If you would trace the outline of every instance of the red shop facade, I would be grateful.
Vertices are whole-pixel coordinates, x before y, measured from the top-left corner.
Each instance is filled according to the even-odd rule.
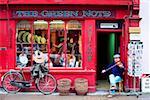
[[[128,70],[127,61],[127,46],[129,42],[129,27],[139,27],[139,0],[100,0],[78,0],[75,2],[68,0],[50,0],[52,1],[44,0],[43,1],[37,0],[32,0],[28,1],[20,0],[0,0],[0,77],[5,73],[11,69],[19,70],[20,64],[17,60],[23,49],[28,57],[28,62],[25,67],[24,70],[27,76],[30,76],[30,68],[34,65],[33,60],[33,56],[34,52],[37,48],[44,53],[50,72],[57,80],[63,78],[68,78],[72,80],[72,89],[74,89],[74,80],[77,78],[84,78],[88,79],[89,86],[88,87],[89,92],[96,92],[96,84],[101,80],[106,79],[105,75],[100,74],[102,69],[108,64],[112,61],[112,57],[113,53],[118,52],[121,54],[121,58],[125,65]],[[124,88],[127,90],[133,87],[132,78],[128,76],[126,71],[124,78]],[[55,56],[56,58],[59,53],[63,54],[65,61],[59,65],[54,62]],[[61,51],[57,47],[62,41],[64,45]],[[73,45],[73,43],[77,43],[72,50],[69,45]],[[75,59],[70,61],[70,56]]]

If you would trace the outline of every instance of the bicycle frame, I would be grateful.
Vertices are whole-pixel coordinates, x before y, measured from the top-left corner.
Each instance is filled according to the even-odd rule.
[[[5,75],[5,74],[14,72],[19,73],[22,75],[23,79],[23,81],[25,81],[31,83],[36,80],[35,78],[35,80],[31,78],[29,79],[31,80],[27,80],[24,74],[23,69],[22,67],[20,70],[10,70],[3,75],[1,79],[1,81],[2,81]]]
[[[30,78],[30,80],[27,80],[24,74],[24,72],[23,72],[23,68],[20,69],[19,71],[18,71],[22,76],[24,81],[27,81],[31,83],[32,82],[35,81],[32,79],[32,77]],[[31,82],[30,81],[31,81]]]
[[[16,93],[20,91],[20,89],[25,88],[30,88],[32,86],[32,82],[34,82],[37,89],[42,93],[46,95],[53,93],[56,89],[57,85],[56,80],[52,75],[47,73],[43,74],[44,76],[35,77],[33,76],[34,77],[29,79],[31,80],[27,80],[24,73],[23,68],[19,70],[11,70],[4,74],[2,78],[2,86],[6,92],[11,93]],[[12,88],[14,87],[18,87],[16,88]],[[18,75],[17,77],[15,76]],[[19,81],[18,79],[19,76]],[[11,85],[12,87],[10,87]]]

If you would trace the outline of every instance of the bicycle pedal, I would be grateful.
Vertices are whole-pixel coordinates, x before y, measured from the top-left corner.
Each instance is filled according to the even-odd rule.
[[[28,83],[24,85],[26,86],[24,87],[31,87],[33,85],[29,83]]]

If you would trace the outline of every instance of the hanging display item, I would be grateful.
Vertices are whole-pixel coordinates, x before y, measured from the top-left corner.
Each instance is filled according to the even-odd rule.
[[[29,32],[25,31],[20,31],[17,36],[18,42],[21,43],[31,43],[31,34]]]
[[[46,43],[46,39],[43,37],[41,37],[41,43],[44,44]]]
[[[27,41],[27,37],[29,33],[30,32],[25,32],[22,37],[22,39],[24,43],[29,43]]]
[[[33,60],[37,63],[44,63],[45,58],[43,53],[41,51],[37,50],[36,50],[34,55],[33,56]]]
[[[45,34],[43,32],[41,39],[41,43],[44,44],[46,43]]]
[[[142,73],[142,64],[143,60],[142,62],[143,50],[143,42],[142,42],[139,40],[131,40],[128,45],[128,75],[133,76],[140,77]]]
[[[28,34],[27,38],[27,42],[30,43],[31,43],[31,34]]]
[[[26,65],[28,63],[28,59],[26,54],[20,54],[19,56],[19,60],[22,64]]]
[[[36,41],[39,45],[41,42],[41,36],[36,36]]]
[[[46,41],[45,37],[36,35],[34,35],[34,42],[40,44],[45,44],[46,42]]]
[[[33,43],[37,43],[36,42],[37,35],[33,35]]]
[[[22,35],[26,32],[24,31],[20,31],[18,34],[18,40],[21,44],[22,40]]]
[[[20,54],[17,56],[18,60],[17,65],[19,67],[25,67],[28,63],[28,59],[27,55],[25,51],[25,47],[24,49],[23,44],[19,45],[21,46],[21,50],[22,50]]]

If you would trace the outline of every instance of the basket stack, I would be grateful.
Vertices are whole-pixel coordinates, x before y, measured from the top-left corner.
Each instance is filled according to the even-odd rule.
[[[86,95],[88,91],[88,80],[84,78],[77,78],[75,81],[75,89],[78,95]]]
[[[70,79],[62,78],[64,79],[59,79],[57,82],[58,85],[57,86],[58,92],[59,90],[59,95],[64,96],[65,96],[69,95],[69,91],[71,87],[71,80]]]

